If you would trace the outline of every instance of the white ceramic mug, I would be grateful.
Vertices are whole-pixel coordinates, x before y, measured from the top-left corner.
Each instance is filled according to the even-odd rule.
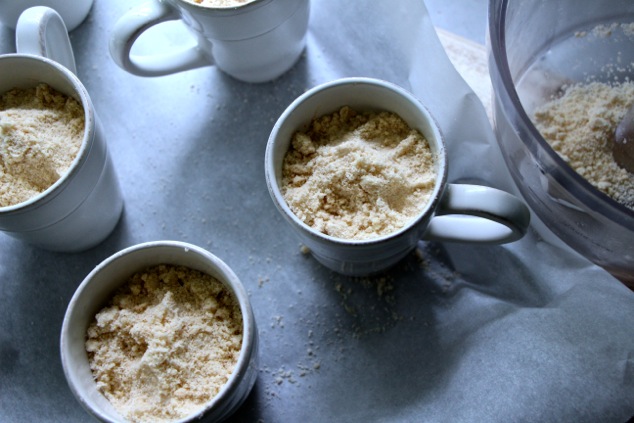
[[[309,14],[309,0],[253,0],[241,6],[225,8],[206,7],[184,0],[152,0],[124,14],[114,26],[110,44],[110,51],[113,59],[120,67],[133,74],[141,76],[160,76],[205,66],[213,65],[237,79],[247,82],[265,82],[276,78],[291,68],[298,59],[305,45]],[[164,22],[181,19],[191,31],[198,42],[193,46],[185,46],[171,53],[143,56],[131,54],[132,47],[140,35],[149,28]]]
[[[182,265],[208,274],[220,281],[235,297],[239,305],[243,320],[243,338],[238,360],[232,374],[216,396],[208,401],[201,409],[178,422],[222,421],[234,412],[248,396],[257,378],[258,372],[258,334],[255,320],[248,295],[238,277],[223,261],[209,252],[195,245],[174,241],[154,241],[129,247],[106,259],[87,275],[74,294],[68,306],[63,322],[60,340],[61,361],[67,381],[74,395],[85,409],[101,421],[114,423],[124,420],[98,389],[91,370],[85,346],[87,328],[98,312],[117,289],[132,275],[149,267],[161,264]]]
[[[37,6],[43,6],[51,8],[58,12],[64,21],[68,31],[72,31],[83,22],[89,13],[94,0],[0,0],[0,22],[11,29],[15,29],[17,24],[18,19],[24,10]]]
[[[111,233],[120,218],[123,206],[123,199],[113,165],[109,156],[104,132],[87,91],[73,72],[75,68],[74,58],[65,25],[58,13],[48,7],[38,6],[26,10],[19,19],[16,31],[17,54],[0,55],[0,94],[17,87],[29,88],[41,83],[45,83],[57,90],[76,99],[83,106],[85,117],[85,126],[82,143],[78,153],[67,172],[50,187],[43,192],[19,204],[0,208],[0,230],[11,236],[49,250],[69,252],[81,251],[96,245]]]
[[[426,108],[411,94],[398,86],[381,80],[366,78],[344,78],[315,87],[297,98],[283,113],[276,123],[269,137],[265,155],[265,170],[268,189],[276,207],[297,233],[302,243],[308,247],[315,258],[330,269],[346,275],[361,276],[379,272],[395,264],[415,248],[419,239],[479,243],[505,243],[519,239],[526,233],[530,219],[530,213],[524,202],[509,193],[486,186],[447,183],[448,160],[442,135],[434,119]],[[366,240],[342,239],[323,234],[307,225],[292,212],[281,193],[282,168],[284,157],[289,148],[293,134],[299,130],[305,130],[312,120],[316,117],[338,111],[343,106],[349,106],[354,110],[371,111],[385,110],[397,113],[411,127],[418,130],[428,141],[435,157],[436,175],[435,187],[429,201],[414,219],[401,229],[388,235]]]

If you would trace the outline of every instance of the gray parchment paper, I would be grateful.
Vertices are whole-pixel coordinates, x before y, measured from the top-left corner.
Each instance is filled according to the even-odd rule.
[[[266,141],[273,124],[288,104],[309,87],[340,77],[368,76],[386,79],[413,91],[434,113],[449,145],[451,179],[475,181],[514,191],[483,107],[446,58],[421,0],[313,0],[307,50],[296,66],[279,80],[260,85],[241,84],[211,67],[160,78],[140,78],[127,74],[112,63],[107,48],[110,30],[119,17],[141,1],[96,1],[88,21],[71,34],[80,76],[89,92],[108,135],[109,147],[124,190],[126,208],[121,222],[111,237],[95,249],[74,255],[53,254],[0,235],[0,421],[87,421],[88,417],[67,388],[59,360],[58,337],[65,308],[78,284],[96,264],[120,249],[141,242],[160,239],[184,240],[206,248],[232,266],[249,292],[260,332],[261,370],[254,391],[230,421],[249,422],[623,422],[634,414],[634,293],[607,274],[550,238],[549,231],[532,229],[525,239],[509,245],[480,247],[420,242],[418,249],[386,274],[371,278],[348,278],[332,273],[301,251],[297,239],[276,211],[265,187],[263,163]],[[188,36],[175,27],[173,35],[158,31],[139,49],[169,48]],[[1,52],[11,52],[13,39],[4,31]]]

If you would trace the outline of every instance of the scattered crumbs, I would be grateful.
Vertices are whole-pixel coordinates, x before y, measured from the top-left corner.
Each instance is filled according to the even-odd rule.
[[[273,328],[277,327],[284,328],[283,317],[284,316],[278,315],[272,317],[273,323],[272,321],[271,328]]]
[[[424,269],[429,267],[429,261],[422,250],[418,247],[415,250],[415,256],[419,265],[419,267]]]
[[[632,37],[634,34],[634,23],[612,23],[608,24],[604,24],[598,25],[589,30],[582,30],[574,32],[574,36],[578,38],[582,38],[587,36],[592,35],[598,38],[607,38],[612,36],[616,32],[620,29],[625,36]]]
[[[339,275],[335,275],[334,290],[338,293],[341,306],[351,320],[350,330],[353,338],[360,338],[372,334],[385,332],[403,319],[396,309],[395,288],[392,277],[386,274],[381,276],[363,277],[351,277],[343,278]],[[342,328],[334,328],[334,334],[341,333]]]
[[[281,384],[286,381],[290,383],[296,383],[296,381],[294,377],[294,374],[292,370],[288,370],[283,367],[279,369],[273,374],[273,376],[276,384],[280,385]]]
[[[624,34],[630,37],[634,36],[634,22],[632,23],[625,23],[621,24],[621,28]]]
[[[592,30],[593,35],[604,38],[611,36],[615,29],[617,29],[619,25],[618,23],[611,23],[613,24],[596,25]]]
[[[397,275],[403,272],[421,272],[421,267],[433,285],[430,293],[440,292],[448,296],[457,289],[456,281],[462,278],[457,272],[435,261],[433,257],[442,254],[441,247],[434,243],[419,243],[419,247],[412,252],[411,260],[404,260],[395,267],[393,272],[367,277],[350,277],[331,272],[324,278],[311,278],[330,294],[333,300],[320,304],[307,304],[305,312],[297,314],[303,307],[289,305],[293,317],[277,315],[271,317],[269,334],[277,334],[277,339],[273,338],[273,342],[291,342],[294,348],[304,347],[295,351],[293,357],[274,367],[264,366],[260,369],[264,385],[264,390],[267,400],[284,400],[290,387],[311,387],[310,378],[320,374],[327,364],[336,365],[353,359],[354,340],[380,336],[404,321],[410,322],[416,320],[415,316],[404,316],[399,312]],[[292,341],[282,337],[289,330],[294,332]],[[428,326],[424,319],[419,324]]]
[[[258,287],[262,287],[267,283],[270,281],[269,277],[263,277],[259,276],[258,279]]]

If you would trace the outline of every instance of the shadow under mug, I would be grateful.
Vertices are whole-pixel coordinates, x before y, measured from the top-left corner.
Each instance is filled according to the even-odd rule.
[[[419,240],[429,240],[471,243],[500,244],[518,240],[526,233],[530,220],[530,212],[523,201],[506,192],[487,186],[447,183],[447,168],[449,164],[442,135],[432,115],[413,95],[400,87],[382,80],[367,78],[343,78],[313,88],[296,99],[283,113],[275,124],[268,141],[265,156],[265,171],[268,190],[276,207],[318,261],[332,270],[345,275],[362,276],[380,272],[394,265],[415,248]],[[282,168],[284,157],[290,146],[293,134],[299,130],[305,130],[313,118],[336,111],[344,106],[363,111],[389,111],[397,114],[426,138],[434,155],[436,179],[431,197],[416,217],[401,229],[385,236],[361,240],[336,238],[317,231],[300,220],[290,209],[281,192]]]
[[[140,76],[161,76],[202,67],[215,65],[224,72],[241,81],[255,83],[270,81],[282,75],[294,65],[305,47],[310,5],[309,0],[253,0],[241,6],[219,8],[204,6],[185,0],[151,0],[125,13],[115,24],[110,41],[110,53],[116,64],[128,72]],[[147,30],[164,22],[181,20],[194,36],[197,42],[192,46],[183,46],[166,53],[142,55],[133,54],[132,49],[138,38]]]
[[[17,24],[16,39],[18,54],[0,55],[0,94],[15,88],[31,88],[40,83],[45,83],[60,92],[77,100],[84,109],[85,127],[81,147],[67,172],[50,187],[41,193],[21,203],[0,208],[0,230],[11,236],[48,250],[67,252],[81,251],[97,245],[111,233],[119,220],[123,207],[123,199],[113,165],[109,156],[104,132],[87,91],[73,72],[75,68],[74,58],[64,23],[58,13],[48,7],[38,6],[26,10],[20,17]]]

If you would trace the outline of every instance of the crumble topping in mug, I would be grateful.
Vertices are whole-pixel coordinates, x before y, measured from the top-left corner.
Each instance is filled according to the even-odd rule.
[[[66,172],[75,158],[82,144],[85,125],[83,108],[76,100],[43,83],[28,89],[15,88],[3,94],[0,98],[0,208],[23,202],[49,188]]]
[[[282,193],[290,208],[304,223],[325,234],[344,239],[367,239],[389,234],[400,229],[421,212],[431,196],[434,187],[436,176],[433,154],[426,139],[396,114],[391,112],[358,112],[346,106],[334,113],[313,119],[307,132],[296,132],[283,163]]]

